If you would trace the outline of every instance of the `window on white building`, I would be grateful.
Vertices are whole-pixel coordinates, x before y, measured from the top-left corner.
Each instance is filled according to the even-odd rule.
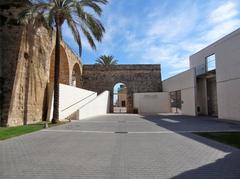
[[[211,71],[216,69],[216,58],[215,54],[212,55],[207,57],[206,59],[207,71]]]

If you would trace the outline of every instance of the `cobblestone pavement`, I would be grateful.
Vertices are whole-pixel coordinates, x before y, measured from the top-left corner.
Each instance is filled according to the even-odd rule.
[[[206,118],[194,118],[183,116],[151,116],[129,115],[125,115],[109,115],[75,122],[3,141],[0,141],[0,178],[7,179],[11,178],[22,179],[106,179],[144,179],[179,178],[199,179],[240,178],[240,150],[190,133],[196,131],[231,131],[240,130],[240,124],[228,123]]]

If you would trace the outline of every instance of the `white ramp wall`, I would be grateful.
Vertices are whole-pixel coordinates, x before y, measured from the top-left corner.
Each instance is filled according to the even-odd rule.
[[[170,104],[169,95],[166,91],[164,94],[164,92],[162,93],[134,93],[134,108],[137,108],[139,113],[169,113],[170,111]]]
[[[97,97],[97,93],[92,91],[82,89],[67,85],[61,84],[60,85],[60,89],[59,108],[59,116],[60,120],[62,120],[70,116],[74,113],[80,108],[91,101]],[[52,119],[52,115],[53,107],[51,109],[51,118],[49,119]],[[53,105],[53,101],[52,99],[52,103]],[[75,119],[78,120],[78,118]]]
[[[79,109],[79,119],[84,119],[97,116],[99,115],[103,115],[108,113],[109,111],[109,105],[110,100],[109,91],[105,91],[99,95],[94,99],[91,101],[90,101]]]

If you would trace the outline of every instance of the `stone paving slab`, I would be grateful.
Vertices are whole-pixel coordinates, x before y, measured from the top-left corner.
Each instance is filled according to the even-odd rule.
[[[147,132],[170,131],[187,131],[191,132],[196,131],[196,132],[205,131],[240,131],[240,124],[235,124],[222,121],[218,121],[214,119],[205,117],[200,117],[178,116],[163,116],[159,115],[151,116],[136,115],[132,114],[131,115],[127,114],[123,114],[117,115],[112,114],[108,115],[102,116],[95,118],[91,118],[87,120],[76,121],[70,124],[56,127],[53,129],[66,130],[94,131],[98,131],[113,132],[118,131],[118,127],[122,125],[126,127],[125,131],[132,132]],[[166,119],[176,121],[179,123],[174,123],[166,121]]]
[[[165,125],[166,121],[155,123],[151,118],[159,120],[157,116],[146,119],[136,115],[111,115],[72,123],[33,133],[3,141],[0,141],[0,178],[7,179],[51,179],[55,178],[64,179],[152,179],[179,178],[189,178],[193,179],[198,178],[217,178],[240,178],[240,150],[193,134],[188,132],[184,133],[180,133],[174,132],[174,129],[180,130],[184,129],[186,130],[195,129],[193,122],[196,119],[187,119],[191,124],[186,124],[186,127],[178,123],[174,125],[180,125],[183,127],[173,127],[171,121],[169,125]],[[159,127],[159,131],[163,131],[163,133],[114,133],[117,131],[122,132],[130,130],[137,131],[149,130],[149,132],[157,130],[155,127]],[[216,125],[220,129],[228,130],[233,128],[227,123],[217,123],[210,121],[209,125]],[[100,132],[98,133],[80,132],[88,129],[97,129],[101,131],[109,130],[109,133]],[[202,121],[202,126],[209,124],[207,121]],[[179,119],[181,124],[186,122]],[[200,126],[201,121],[195,123]],[[239,127],[234,125],[235,130]]]

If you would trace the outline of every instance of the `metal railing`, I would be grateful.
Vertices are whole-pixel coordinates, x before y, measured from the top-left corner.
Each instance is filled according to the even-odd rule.
[[[195,67],[196,75],[197,76],[205,74],[208,72],[215,70],[216,68],[215,60],[210,60],[212,61],[204,61],[206,62]]]
[[[72,107],[87,99],[96,94],[95,92],[90,95],[82,99],[67,107],[60,111],[63,112]],[[83,104],[83,106],[84,106],[84,105]]]

